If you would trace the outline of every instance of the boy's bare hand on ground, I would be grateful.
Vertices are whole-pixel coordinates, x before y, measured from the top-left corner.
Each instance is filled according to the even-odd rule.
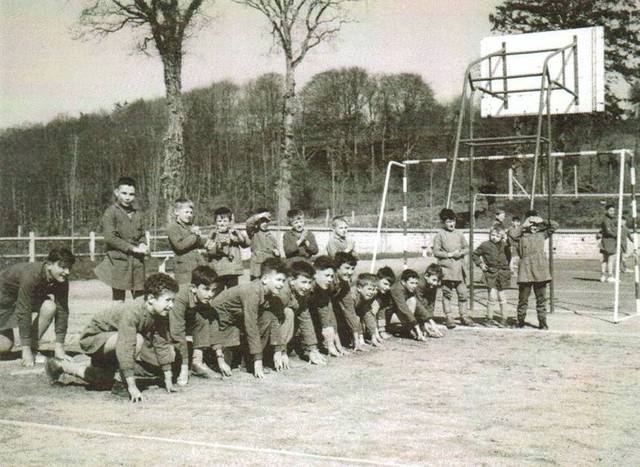
[[[132,403],[143,402],[144,400],[143,396],[139,389],[135,386],[131,386],[127,388],[130,396],[130,400]]]
[[[309,352],[309,361],[311,364],[320,365],[326,365],[327,361],[325,357],[316,349],[315,349]]]
[[[274,366],[277,373],[283,370],[289,369],[289,360],[288,356],[285,351],[279,351],[274,353]]]
[[[21,365],[24,367],[33,367],[35,364],[35,359],[32,352],[31,348],[27,346],[23,346],[22,350]]]
[[[176,382],[178,386],[185,386],[188,384],[188,380],[189,372],[188,365],[181,365],[181,370]]]
[[[254,377],[258,378],[259,379],[263,379],[264,377],[264,372],[263,367],[262,360],[258,360],[254,361]]]
[[[231,369],[230,367],[225,361],[223,357],[218,357],[217,360],[218,366],[222,375],[226,377],[230,377],[232,373],[231,374]]]

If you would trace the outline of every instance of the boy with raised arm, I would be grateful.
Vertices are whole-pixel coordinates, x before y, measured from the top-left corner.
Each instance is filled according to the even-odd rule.
[[[69,285],[68,277],[75,260],[73,253],[65,248],[53,248],[44,262],[26,263],[18,263],[5,270],[0,277],[0,355],[10,352],[14,344],[13,328],[18,327],[22,353],[22,365],[29,367],[34,365],[40,340],[55,319],[55,329],[56,339],[54,355],[61,359],[68,359],[64,346],[67,330],[69,309],[68,304]],[[36,313],[36,317],[32,321],[32,313]]]
[[[216,230],[211,236],[210,241],[206,244],[207,252],[211,267],[214,269],[218,276],[218,282],[225,288],[237,286],[239,282],[239,277],[243,275],[244,271],[242,259],[242,248],[247,248],[250,244],[249,240],[246,235],[235,228],[234,223],[234,216],[231,210],[226,207],[220,207],[214,211],[214,219],[216,226]]]
[[[106,209],[102,218],[102,226],[106,250],[106,256],[100,265],[95,269],[96,277],[112,288],[112,300],[117,301],[124,301],[126,291],[130,290],[134,299],[143,294],[144,279],[144,264],[145,256],[149,251],[149,247],[145,242],[145,232],[142,215],[135,204],[136,190],[136,183],[131,177],[121,177],[118,181],[114,191],[115,203]]]
[[[115,304],[110,308],[95,314],[81,334],[79,343],[81,350],[92,359],[89,365],[53,358],[48,359],[45,368],[51,382],[56,382],[63,373],[75,376],[83,380],[96,389],[107,389],[113,387],[117,371],[128,392],[130,401],[134,403],[143,401],[143,396],[136,382],[136,374],[145,376],[154,375],[162,375],[166,392],[174,392],[172,380],[172,366],[176,354],[170,343],[167,316],[173,305],[178,286],[174,279],[165,274],[157,273],[149,276],[144,282],[144,296],[132,302]]]
[[[213,343],[219,367],[224,376],[231,376],[230,366],[224,360],[223,349],[241,345],[241,334],[244,330],[250,361],[253,365],[253,373],[256,378],[264,378],[262,356],[270,340],[273,326],[274,316],[283,311],[279,306],[279,300],[274,300],[278,295],[283,287],[287,276],[287,266],[280,258],[270,258],[261,263],[261,273],[259,279],[227,289],[214,298],[212,305],[217,315],[218,328],[214,333]]]
[[[191,277],[191,272],[198,266],[206,264],[206,263],[199,249],[204,249],[207,245],[207,240],[198,227],[193,225],[194,209],[193,202],[185,198],[179,198],[174,203],[173,220],[168,224],[167,228],[168,240],[175,257],[175,266],[174,277],[178,284],[189,284]]]
[[[288,368],[288,357],[287,346],[295,339],[301,355],[313,364],[322,365],[326,364],[326,358],[320,354],[317,345],[317,339],[309,309],[309,297],[314,286],[313,281],[315,272],[313,267],[307,262],[302,260],[291,263],[288,279],[279,296],[282,301],[282,307],[284,311],[284,318],[280,323],[276,323],[276,327],[272,339],[274,347],[274,365],[277,371]]]
[[[314,255],[318,254],[318,248],[314,234],[305,228],[305,222],[304,211],[297,209],[292,209],[287,212],[288,222],[292,229],[283,234],[283,249],[286,258],[291,262],[302,260],[311,261]]]
[[[180,373],[177,380],[179,387],[188,384],[189,370],[189,360],[188,347],[186,338],[188,333],[193,336],[193,357],[191,367],[191,373],[195,376],[206,378],[212,377],[213,373],[204,362],[204,351],[212,347],[211,325],[210,323],[213,318],[212,300],[220,289],[215,271],[208,266],[198,266],[192,271],[189,283],[180,285],[173,307],[169,313],[170,333],[172,342],[176,349],[176,362],[180,367]]]
[[[271,214],[267,209],[261,208],[256,211],[246,222],[247,233],[250,239],[251,243],[250,274],[251,280],[258,279],[261,275],[261,264],[265,261],[270,258],[280,257],[280,252],[274,236],[268,229],[271,222]]]

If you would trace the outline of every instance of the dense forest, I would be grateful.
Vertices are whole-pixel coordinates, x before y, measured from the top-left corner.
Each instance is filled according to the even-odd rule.
[[[363,225],[371,223],[379,201],[386,165],[391,160],[452,157],[459,102],[437,102],[430,86],[415,74],[372,75],[360,68],[345,68],[318,73],[301,88],[297,101],[296,152],[293,167],[293,206],[303,208],[312,216],[323,217],[327,209],[332,213],[356,213]],[[69,234],[73,223],[75,233],[99,229],[100,215],[112,199],[113,182],[123,173],[137,178],[140,205],[149,215],[150,226],[163,227],[167,211],[160,194],[160,156],[166,119],[164,99],[116,104],[113,110],[82,115],[78,118],[61,116],[47,124],[29,125],[0,131],[1,235],[16,235],[18,226],[44,234]],[[241,221],[256,206],[275,207],[275,186],[281,149],[282,75],[266,74],[241,86],[225,80],[184,94],[187,117],[184,134],[189,194],[199,210],[198,223],[211,223],[210,214],[219,205],[230,205]],[[638,116],[631,114],[625,120],[596,115],[561,117],[554,120],[555,150],[634,148],[638,135]],[[554,184],[559,192],[573,189],[573,166],[577,164],[579,190],[586,192],[616,191],[617,167],[613,158],[572,158],[556,163]],[[422,206],[441,206],[446,191],[447,165],[412,167],[410,178],[411,202]],[[506,173],[511,162],[477,163],[476,190],[488,185],[499,192],[506,192]],[[488,135],[513,133],[514,119],[482,119],[475,115],[478,131]],[[453,200],[460,211],[466,209],[467,173],[462,169]],[[523,183],[528,183],[528,164],[513,167]],[[399,180],[392,181],[391,207],[399,200]],[[518,125],[532,127],[532,122],[522,118]]]

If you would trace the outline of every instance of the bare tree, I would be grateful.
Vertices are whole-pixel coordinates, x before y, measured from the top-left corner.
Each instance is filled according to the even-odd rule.
[[[91,5],[83,9],[80,16],[78,37],[105,36],[127,28],[144,31],[137,47],[140,52],[147,53],[149,44],[153,43],[163,63],[168,119],[168,123],[164,139],[164,154],[162,166],[162,194],[167,201],[181,196],[184,186],[185,162],[185,152],[183,140],[183,129],[185,114],[182,97],[182,82],[181,78],[184,41],[198,16],[203,17],[200,10],[204,0],[92,0]]]
[[[295,76],[296,70],[310,49],[333,37],[348,19],[347,15],[343,7],[348,2],[354,0],[234,0],[260,12],[268,19],[275,39],[285,56],[285,73],[283,103],[283,128],[282,153],[279,165],[278,181],[276,189],[278,198],[277,215],[279,222],[286,220],[286,213],[291,204],[291,162],[295,152],[294,137],[294,127],[296,87]]]

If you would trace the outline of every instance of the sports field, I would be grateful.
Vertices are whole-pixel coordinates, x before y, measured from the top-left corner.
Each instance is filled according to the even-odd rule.
[[[331,360],[327,367],[314,367],[294,358],[293,368],[282,374],[271,372],[261,382],[239,369],[230,379],[192,380],[187,388],[170,396],[154,385],[145,390],[146,403],[134,405],[107,392],[92,392],[79,385],[50,387],[41,368],[22,370],[18,360],[0,361],[0,465],[204,465],[357,465],[361,464],[498,465],[640,465],[638,390],[640,379],[640,318],[612,324],[613,285],[598,282],[598,262],[557,262],[557,310],[549,319],[550,331],[458,327],[442,338],[423,343],[392,337],[383,349]],[[70,345],[74,350],[78,332],[94,312],[109,303],[110,290],[96,281],[71,282]],[[633,304],[632,275],[626,275],[621,286],[622,312],[630,314]],[[474,317],[482,317],[486,292],[478,289]],[[409,266],[425,269],[424,258],[412,259]],[[517,294],[515,289],[509,293],[512,318]],[[528,323],[537,324],[533,309],[529,310]],[[400,270],[400,260],[384,260],[390,264]],[[368,269],[365,261],[358,268]]]

